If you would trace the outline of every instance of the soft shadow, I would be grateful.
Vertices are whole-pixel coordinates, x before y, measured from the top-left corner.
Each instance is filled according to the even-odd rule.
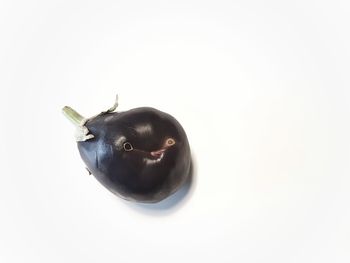
[[[189,175],[187,180],[183,186],[176,192],[167,198],[159,202],[154,204],[140,203],[134,203],[126,201],[125,202],[129,207],[140,213],[145,214],[156,216],[160,216],[167,215],[173,213],[185,205],[186,202],[188,202],[193,193],[195,187],[196,181],[197,169],[195,159],[192,153],[191,160],[191,166]]]

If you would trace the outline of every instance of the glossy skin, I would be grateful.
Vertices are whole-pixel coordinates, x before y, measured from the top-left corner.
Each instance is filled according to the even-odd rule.
[[[191,162],[190,147],[184,130],[177,120],[168,114],[152,108],[143,107],[123,112],[107,113],[100,114],[87,122],[86,126],[95,138],[82,142],[78,142],[78,146],[81,156],[91,173],[108,189],[115,194],[125,199],[140,202],[159,202],[173,193],[184,183],[189,175]]]

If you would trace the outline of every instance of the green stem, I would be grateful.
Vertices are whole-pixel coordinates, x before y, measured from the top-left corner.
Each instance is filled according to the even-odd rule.
[[[86,119],[81,115],[69,106],[65,106],[62,110],[63,114],[76,126],[80,126],[85,124]]]

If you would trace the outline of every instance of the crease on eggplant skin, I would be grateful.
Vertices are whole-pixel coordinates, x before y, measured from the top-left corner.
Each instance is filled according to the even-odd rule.
[[[98,170],[99,168],[99,159],[97,151],[95,151],[95,165]]]

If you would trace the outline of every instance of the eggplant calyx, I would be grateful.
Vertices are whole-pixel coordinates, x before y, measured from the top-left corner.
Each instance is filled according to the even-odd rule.
[[[118,95],[116,95],[115,101],[112,107],[111,107],[105,111],[103,111],[98,114],[87,119],[88,120],[95,118],[95,117],[110,113],[114,112],[118,106]]]
[[[75,138],[77,142],[81,141],[85,141],[94,138],[94,134],[89,134],[89,130],[88,129],[85,125],[88,120],[81,115],[69,106],[65,106],[62,110],[63,114],[75,125],[76,129]]]
[[[115,101],[112,107],[110,107],[107,111],[101,112],[104,113],[110,113],[115,111],[118,106],[118,95],[117,93],[115,100]]]
[[[114,103],[113,106],[106,110],[92,117],[88,118],[86,118],[81,115],[76,111],[70,107],[69,106],[65,106],[62,110],[63,114],[75,125],[76,129],[75,138],[77,142],[81,141],[85,141],[94,138],[94,135],[89,133],[91,132],[88,129],[85,125],[87,121],[101,115],[114,112],[118,106],[118,95],[116,95],[116,98]]]
[[[75,110],[68,106],[63,107],[62,111],[63,113],[67,118],[69,120],[73,123],[76,128],[75,136],[75,140],[78,142],[82,142],[86,141],[95,137],[92,133],[91,135],[89,130],[85,125],[88,121],[100,115],[101,115],[115,111],[118,106],[118,95],[117,93],[113,106],[106,110],[92,117],[88,118],[86,118],[81,115]]]

